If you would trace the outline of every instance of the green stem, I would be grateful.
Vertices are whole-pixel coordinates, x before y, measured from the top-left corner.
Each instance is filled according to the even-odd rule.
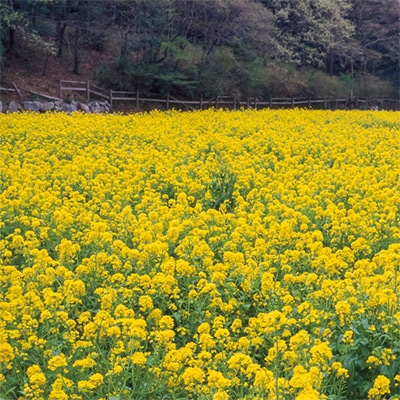
[[[278,371],[279,367],[278,362],[278,350],[279,352],[278,340],[276,336],[275,343],[276,350],[275,367],[275,376],[276,376],[275,380],[275,384],[276,388],[275,387],[276,393],[276,400],[279,400],[279,376]]]

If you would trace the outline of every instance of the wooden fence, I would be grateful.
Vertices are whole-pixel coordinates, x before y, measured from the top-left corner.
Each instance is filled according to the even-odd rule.
[[[32,95],[43,98],[47,100],[60,100],[62,99],[52,96],[50,96],[46,94],[35,91],[34,90],[21,87],[17,87],[17,86],[13,81],[12,83],[13,87],[11,88],[6,88],[0,87],[0,92],[16,93],[21,99],[22,95],[22,92],[26,92]]]
[[[169,95],[163,98],[142,94],[138,91],[122,91],[106,90],[94,85],[88,81],[71,81],[61,80],[59,93],[60,99],[67,94],[78,92],[83,93],[87,101],[91,100],[95,97],[109,102],[112,108],[115,102],[132,102],[137,108],[148,103],[153,103],[167,109],[178,106],[188,109],[200,109],[212,107],[236,109],[241,108],[293,108],[297,107],[302,108],[339,109],[375,109],[400,110],[400,100],[389,98],[329,98],[325,97],[317,98],[276,98],[272,97],[266,101],[261,101],[256,98],[240,99],[234,96],[221,96],[210,99],[205,99],[202,97],[198,100],[182,100]]]
[[[108,101],[111,107],[117,102],[132,102],[138,109],[143,105],[152,103],[157,107],[168,109],[172,107],[176,107],[193,110],[213,107],[218,108],[238,109],[239,108],[255,108],[253,109],[269,108],[273,109],[280,108],[294,108],[339,109],[359,109],[400,110],[400,99],[386,98],[330,98],[326,97],[316,98],[276,98],[272,97],[265,101],[261,101],[256,98],[248,98],[244,100],[234,96],[221,96],[210,99],[204,99],[202,95],[199,100],[184,100],[168,95],[164,98],[142,93],[138,91],[122,91],[106,90],[93,84],[89,80],[85,81],[60,80],[59,87],[59,98],[74,97],[76,93],[80,93],[87,102],[94,100]],[[57,98],[29,90],[23,89],[33,94],[49,99],[57,99]],[[15,91],[20,95],[19,90],[14,83],[11,89],[0,88],[2,90],[11,91]]]

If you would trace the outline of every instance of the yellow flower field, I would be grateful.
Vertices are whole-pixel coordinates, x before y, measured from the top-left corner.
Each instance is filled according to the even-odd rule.
[[[131,115],[0,114],[0,399],[92,400],[187,399],[400,399],[400,271],[400,114],[395,112],[286,110],[282,111],[207,111],[184,113],[173,111]]]

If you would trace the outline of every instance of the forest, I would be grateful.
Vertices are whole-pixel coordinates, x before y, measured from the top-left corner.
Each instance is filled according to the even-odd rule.
[[[8,58],[22,46],[42,58],[44,75],[48,60],[52,57],[72,60],[73,72],[79,76],[84,59],[98,60],[92,79],[102,87],[117,90],[139,90],[143,92],[184,96],[190,98],[201,96],[219,96],[256,97],[261,100],[274,96],[399,96],[400,1],[396,0],[107,0],[98,1],[78,0],[1,0],[0,5],[1,27],[0,63],[5,66]]]

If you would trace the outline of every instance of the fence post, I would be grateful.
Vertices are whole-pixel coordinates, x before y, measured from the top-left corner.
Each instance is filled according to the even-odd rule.
[[[170,100],[170,94],[168,91],[166,105],[166,109],[169,110]]]
[[[309,97],[308,100],[308,107],[311,108],[311,97]]]
[[[15,83],[13,81],[12,84],[14,88],[15,92],[17,92],[17,93],[20,99],[21,97],[21,93],[19,89]]]
[[[269,99],[269,107],[271,110],[272,106],[272,96],[270,96]]]
[[[257,109],[257,97],[255,97],[254,102],[254,108]]]
[[[136,107],[139,108],[139,90],[137,90],[136,93]]]
[[[113,106],[113,91],[114,90],[110,89],[109,97],[111,110],[112,110]]]
[[[219,103],[219,99],[217,95],[216,97],[216,107],[218,110]]]
[[[88,79],[86,82],[86,90],[87,100],[89,103],[90,99],[90,83]]]
[[[233,99],[233,105],[235,111],[237,109],[236,100],[236,96],[234,96]]]
[[[292,105],[292,109],[294,109],[294,97],[292,97],[291,102],[292,102],[291,107]]]
[[[59,83],[59,97],[62,98],[62,80],[60,80]]]
[[[324,100],[324,108],[326,111],[327,107],[327,99],[325,95]]]

